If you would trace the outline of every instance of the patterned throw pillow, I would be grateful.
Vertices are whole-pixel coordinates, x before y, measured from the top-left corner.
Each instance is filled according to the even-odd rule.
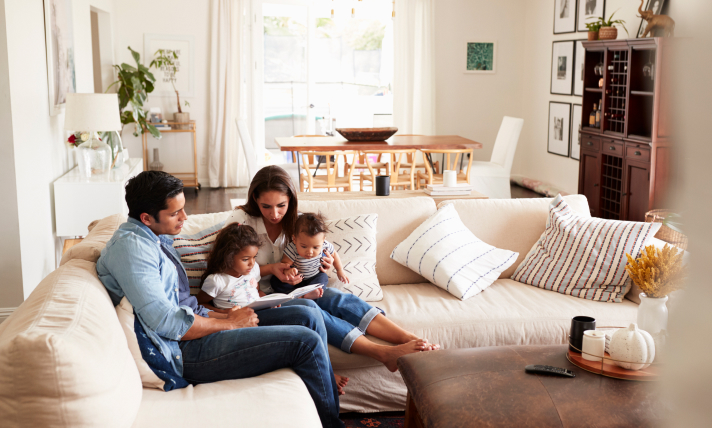
[[[462,300],[467,299],[479,293],[493,283],[499,275],[516,261],[518,253],[494,247],[478,239],[462,222],[457,212],[452,204],[446,204],[423,223],[405,240],[392,251],[391,258],[429,280],[436,285]]]
[[[541,288],[590,300],[610,302],[621,302],[627,291],[626,253],[638,258],[640,251],[661,227],[661,223],[651,223],[631,222],[582,217],[575,213],[559,194],[551,203],[545,231],[512,276],[513,280]]]
[[[350,282],[345,284],[338,280],[335,270],[328,272],[329,280],[328,286],[336,288],[342,291],[351,293],[366,301],[380,301],[383,297],[382,290],[375,271],[377,246],[376,239],[378,214],[366,214],[357,216],[328,221],[327,225],[331,231],[325,238],[333,244],[340,258]]]
[[[173,246],[180,255],[181,262],[186,270],[192,295],[199,289],[200,279],[207,266],[206,259],[218,234],[226,221],[222,221],[192,235],[177,235],[174,239]]]

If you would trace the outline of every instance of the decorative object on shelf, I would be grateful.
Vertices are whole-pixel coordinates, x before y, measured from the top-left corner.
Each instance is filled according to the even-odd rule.
[[[574,57],[575,41],[557,41],[552,44],[551,82],[550,89],[551,94],[568,95],[572,95],[573,91],[573,83]]]
[[[626,253],[628,261],[626,269],[631,279],[641,290],[640,297],[641,303],[638,309],[638,323],[640,328],[652,334],[656,334],[663,329],[667,329],[668,312],[665,304],[668,299],[668,294],[680,288],[685,279],[686,269],[682,262],[684,251],[680,250],[673,246],[665,245],[662,250],[650,245],[646,247],[639,258],[635,259]]]
[[[593,19],[597,20],[604,16],[605,8],[605,0],[578,0],[578,17],[577,32],[583,32],[587,31],[587,22]],[[598,40],[596,39],[589,39],[590,40]]]
[[[159,149],[154,147],[153,152],[153,162],[151,162],[149,166],[149,170],[156,171],[163,171],[164,165],[164,164],[160,162],[159,157]]]
[[[386,175],[378,175],[375,179],[375,190],[377,196],[390,196],[390,176]]]
[[[582,104],[573,104],[573,107],[570,146],[570,157],[576,160],[580,160],[581,140],[582,112]]]
[[[614,11],[611,15],[607,21],[604,17],[600,17],[597,21],[589,24],[600,24],[599,35],[599,40],[612,40],[617,38],[618,31],[616,27],[613,26],[617,24],[621,25],[628,35],[628,32],[625,26],[625,21],[620,19],[614,20],[612,19],[617,11]]]
[[[576,31],[576,9],[578,0],[554,0],[555,5],[554,10],[554,34],[572,33]]]
[[[637,324],[633,323],[627,328],[620,329],[612,335],[609,345],[609,352],[616,365],[629,370],[639,370],[644,369],[650,366],[654,360],[655,356],[655,345],[652,336],[646,331],[639,329]]]
[[[584,332],[590,330],[596,330],[596,322],[595,318],[584,316],[574,316],[571,321],[571,325],[569,334],[570,350],[577,352],[581,351],[582,347]]]
[[[606,334],[602,331],[592,330],[588,330],[583,332],[582,353],[582,357],[587,360],[592,361],[601,361],[604,355],[606,346]]]
[[[550,153],[566,157],[570,156],[569,155],[570,125],[571,107],[571,103],[550,102],[549,107],[548,143],[547,148],[548,153]]]
[[[124,150],[122,142],[119,133],[115,131],[110,132],[105,132],[101,133],[101,140],[107,143],[111,149],[111,168],[118,168],[122,166],[127,158],[123,152]]]
[[[464,73],[472,74],[494,74],[496,71],[496,63],[497,41],[470,41],[466,43],[465,59],[466,57]]]
[[[65,106],[67,94],[76,92],[76,86],[74,52],[72,13],[72,0],[44,0],[44,15],[46,43],[47,67],[49,102],[49,111],[51,116],[55,116],[63,110]]]
[[[574,79],[574,95],[579,96],[583,96],[584,88],[584,71],[585,53],[585,49],[581,40],[577,40],[575,44],[575,50],[574,54],[575,64],[573,77]]]
[[[665,209],[656,209],[647,212],[645,216],[645,222],[656,222],[663,223],[663,225],[655,236],[656,238],[675,246],[683,250],[687,250],[688,240],[686,235],[682,232],[680,220],[680,215]]]
[[[652,58],[650,58],[647,64],[644,66],[642,71],[644,76],[649,78],[654,81],[655,77],[655,66],[653,62],[652,63]]]
[[[457,171],[453,170],[444,170],[443,173],[443,186],[446,187],[456,187],[457,185]]]
[[[351,142],[376,141],[384,141],[394,135],[399,129],[395,127],[387,127],[385,128],[336,128],[336,131],[340,134],[347,140]]]
[[[116,157],[112,156],[112,149],[103,141],[99,137],[97,132],[115,133],[121,129],[122,125],[120,121],[119,106],[117,94],[95,94],[91,93],[81,94],[67,94],[65,121],[64,129],[73,130],[83,130],[79,140],[85,141],[77,147],[76,153],[78,166],[83,176],[89,177],[93,174],[105,172],[114,164]]]
[[[150,64],[151,68],[156,68],[162,71],[164,75],[163,80],[171,83],[177,99],[177,106],[178,112],[173,114],[175,122],[182,123],[175,125],[177,129],[189,129],[190,113],[182,111],[179,91],[176,86],[177,74],[180,70],[180,60],[179,62],[180,51],[168,49],[159,49],[154,53],[154,58]],[[184,102],[186,107],[191,106],[186,99]]]
[[[638,9],[639,17],[641,18],[641,22],[637,36],[636,38],[655,37],[656,31],[660,30],[665,37],[674,37],[675,21],[670,17],[662,14],[662,10],[666,0],[648,0],[645,10],[641,9],[645,0],[641,0],[641,4]]]

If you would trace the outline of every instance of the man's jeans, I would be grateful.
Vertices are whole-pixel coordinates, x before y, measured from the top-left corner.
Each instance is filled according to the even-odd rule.
[[[322,314],[327,331],[328,343],[340,349],[345,352],[349,353],[352,345],[358,337],[364,335],[369,324],[381,311],[367,303],[358,297],[351,294],[342,292],[334,288],[325,288],[323,296],[316,300],[302,299],[295,299],[282,305],[285,306],[293,306],[298,305],[311,306],[315,303],[323,310]]]
[[[270,309],[258,311],[259,327],[218,332],[199,339],[179,342],[183,357],[184,377],[187,381],[195,384],[252,377],[287,367],[293,369],[305,384],[316,406],[323,427],[344,427],[338,415],[339,409],[338,393],[326,345],[326,330],[320,310],[314,304]]]

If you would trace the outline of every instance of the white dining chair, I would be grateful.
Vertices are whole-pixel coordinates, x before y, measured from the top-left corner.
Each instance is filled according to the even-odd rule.
[[[514,156],[523,125],[523,119],[504,116],[494,146],[490,162],[478,161],[473,161],[470,173],[470,182],[475,190],[493,199],[511,199],[510,176]]]
[[[298,189],[299,178],[299,173],[297,164],[284,162],[285,163],[279,163],[272,161],[269,162],[265,160],[265,156],[258,156],[245,121],[243,120],[236,119],[237,126],[239,135],[245,155],[250,182],[257,172],[263,167],[269,165],[278,165],[287,171],[292,179],[293,182]]]

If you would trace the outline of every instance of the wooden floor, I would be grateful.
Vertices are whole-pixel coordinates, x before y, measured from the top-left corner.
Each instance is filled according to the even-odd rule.
[[[191,189],[186,189],[185,193],[186,203],[185,207],[187,214],[202,214],[226,211],[231,210],[230,199],[246,198],[248,188],[221,188],[213,189],[204,187],[196,193]],[[537,193],[513,184],[511,187],[512,198],[538,198],[543,196]]]

